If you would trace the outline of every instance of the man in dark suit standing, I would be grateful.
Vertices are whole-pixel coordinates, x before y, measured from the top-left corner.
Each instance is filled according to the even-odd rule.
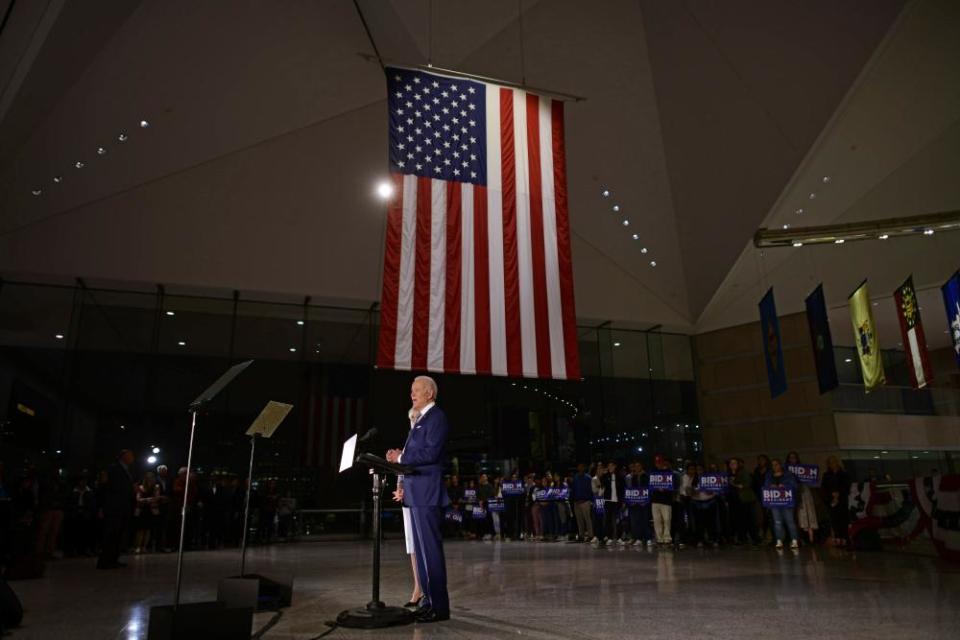
[[[442,543],[443,509],[450,503],[442,478],[449,428],[445,414],[435,403],[438,389],[434,380],[426,376],[417,376],[411,386],[412,415],[414,422],[403,449],[393,449],[386,452],[388,461],[401,463],[414,468],[416,473],[404,477],[401,500],[410,509],[418,577],[424,596],[415,614],[419,622],[435,622],[449,619],[449,599],[447,591],[445,562]]]
[[[129,450],[122,450],[117,462],[108,469],[108,479],[102,498],[103,523],[102,528],[102,549],[97,566],[98,569],[112,569],[127,566],[119,561],[120,550],[124,534],[129,524],[133,511],[135,499],[133,470],[134,454]]]

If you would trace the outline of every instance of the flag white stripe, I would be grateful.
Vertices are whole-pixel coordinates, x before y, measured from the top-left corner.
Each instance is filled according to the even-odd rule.
[[[461,210],[461,300],[460,321],[461,325],[460,340],[460,372],[472,374],[476,372],[475,306],[475,271],[474,232],[474,184],[464,183],[461,190],[462,203]]]
[[[927,382],[925,378],[924,370],[921,355],[920,348],[915,327],[909,329],[907,334],[909,342],[912,364],[917,382],[918,388],[922,388],[926,386]]]
[[[417,176],[406,174],[403,178],[401,248],[395,357],[395,368],[409,370],[411,367],[414,289],[415,281],[414,273],[415,265],[415,231],[417,199]]]
[[[431,243],[429,323],[427,353],[427,368],[431,371],[443,371],[444,359],[444,343],[446,275],[446,230],[447,182],[440,180],[431,180],[432,199],[431,206]]]
[[[490,330],[491,368],[494,375],[507,375],[506,348],[506,331],[504,289],[502,186],[501,159],[500,94],[499,87],[487,84],[486,88],[487,182],[487,210],[490,311]]]
[[[522,370],[524,376],[535,377],[538,373],[537,362],[535,305],[533,287],[533,263],[531,241],[529,159],[527,128],[526,93],[515,89],[513,96],[515,153],[516,199],[516,225],[521,338]]]
[[[539,135],[543,213],[543,225],[545,252],[545,262],[551,367],[552,377],[565,380],[566,374],[565,349],[562,322],[562,300],[560,291],[556,220],[552,134],[552,104],[550,99],[540,97],[539,102]]]

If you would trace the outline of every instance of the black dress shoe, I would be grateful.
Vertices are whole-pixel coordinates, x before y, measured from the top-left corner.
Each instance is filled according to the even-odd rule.
[[[441,613],[429,606],[425,606],[417,610],[414,615],[416,623],[428,623],[439,622],[449,620],[450,616],[448,612],[444,613]]]

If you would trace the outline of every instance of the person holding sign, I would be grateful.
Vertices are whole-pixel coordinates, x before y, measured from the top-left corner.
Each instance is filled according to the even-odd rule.
[[[586,473],[584,464],[580,462],[577,466],[577,472],[572,481],[571,496],[580,539],[584,542],[588,542],[594,537],[594,533],[591,514],[593,497],[591,477]]]
[[[613,543],[617,538],[617,525],[621,507],[624,503],[624,478],[618,471],[616,462],[610,461],[607,465],[607,473],[602,477],[603,496],[605,503],[605,511],[604,542]]]
[[[674,499],[674,475],[666,458],[658,453],[655,459],[655,471],[650,476],[651,501],[652,505],[655,534],[657,543],[661,545],[672,545],[672,515]]]
[[[799,528],[807,533],[809,541],[812,545],[815,541],[815,533],[818,528],[818,521],[814,495],[810,485],[799,476],[800,505],[797,511],[797,517]],[[798,472],[808,469],[817,469],[816,465],[812,466],[802,465],[797,451],[790,451],[786,458],[787,469],[796,476]]]
[[[784,468],[781,462],[777,457],[770,461],[770,468],[767,474],[763,490],[766,494],[769,489],[779,489],[781,495],[785,495],[785,490],[789,490],[789,507],[784,503],[783,507],[776,503],[768,502],[767,506],[772,514],[777,549],[783,549],[785,537],[784,526],[785,522],[791,538],[791,549],[799,549],[799,538],[794,517],[794,502],[797,489],[797,483],[793,474]]]
[[[634,546],[652,546],[652,538],[650,528],[649,480],[641,462],[635,460],[630,467],[630,474],[625,478],[626,490],[626,501],[628,505],[632,537]]]
[[[732,457],[727,464],[731,490],[729,496],[731,519],[733,524],[734,544],[744,544],[749,541],[756,545],[760,543],[756,522],[755,513],[757,502],[757,496],[753,489],[751,476],[741,459]]]
[[[405,477],[402,500],[410,509],[419,584],[424,595],[415,612],[416,620],[422,622],[436,622],[450,619],[450,612],[445,563],[441,531],[445,509],[450,503],[442,478],[449,428],[445,413],[436,405],[437,385],[431,377],[419,376],[413,380],[410,394],[415,421],[403,449],[390,449],[385,456],[389,462],[396,462],[413,467],[417,473]]]

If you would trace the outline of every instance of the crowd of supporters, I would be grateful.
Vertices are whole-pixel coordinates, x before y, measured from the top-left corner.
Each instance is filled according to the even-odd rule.
[[[576,471],[514,474],[508,478],[483,476],[463,482],[456,474],[445,480],[451,505],[446,518],[447,535],[483,540],[498,539],[544,542],[565,541],[589,542],[595,545],[667,546],[680,549],[690,546],[751,545],[772,544],[779,548],[798,548],[802,544],[829,544],[842,547],[848,544],[849,494],[851,479],[836,456],[829,457],[821,469],[818,487],[800,483],[789,468],[802,464],[796,451],[781,459],[758,455],[751,470],[741,458],[730,458],[724,468],[687,461],[675,469],[663,455],[655,458],[654,471],[673,475],[673,490],[650,488],[649,474],[641,461],[633,461],[624,467],[615,461],[578,465]],[[765,487],[793,489],[794,506],[764,507],[760,498]],[[701,475],[722,473],[726,481],[721,491],[709,491],[700,486]],[[629,504],[626,496],[629,489],[648,489],[648,504]]]

